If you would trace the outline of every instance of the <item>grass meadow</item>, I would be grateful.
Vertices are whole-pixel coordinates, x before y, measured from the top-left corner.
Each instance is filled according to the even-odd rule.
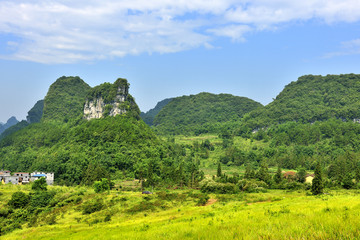
[[[95,194],[91,188],[79,187],[63,187],[55,186],[48,189],[57,192],[57,204],[37,216],[35,224],[25,223],[22,228],[0,237],[7,240],[24,239],[137,239],[262,239],[356,239],[360,238],[360,195],[358,190],[334,190],[320,196],[313,196],[304,191],[292,191],[270,190],[266,193],[210,194],[206,206],[198,206],[197,202],[201,193],[197,190],[168,190],[156,191],[151,195],[144,195],[140,193],[128,191],[112,191],[101,194]],[[20,190],[27,192],[28,186],[0,186],[1,194],[1,207],[5,207],[4,202],[10,199],[11,193]],[[102,206],[100,210],[85,214],[83,207],[96,202],[101,202]],[[75,196],[79,197],[80,201],[68,201]],[[52,223],[48,222],[49,216],[52,216]]]

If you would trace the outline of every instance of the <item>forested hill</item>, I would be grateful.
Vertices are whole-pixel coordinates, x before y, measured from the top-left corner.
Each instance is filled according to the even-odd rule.
[[[238,121],[244,114],[261,107],[261,104],[250,99],[243,97],[234,96],[229,94],[213,94],[204,92],[196,95],[184,96],[175,98],[162,108],[155,118],[153,123],[157,131],[163,134],[197,134],[209,132],[215,132],[219,130],[220,125],[227,122]]]
[[[14,117],[9,118],[5,124],[0,124],[0,134],[4,132],[7,129],[17,124],[18,122],[18,120],[13,116]]]
[[[114,116],[103,114],[101,118],[88,120],[84,118],[84,106],[86,99],[93,91],[84,92],[90,88],[84,81],[77,77],[62,77],[52,84],[45,99],[44,115],[40,122],[28,124],[25,120],[22,125],[0,140],[0,155],[1,163],[0,168],[12,171],[22,171],[31,172],[36,170],[55,173],[57,183],[72,184],[90,184],[95,180],[110,176],[114,179],[126,177],[134,178],[136,174],[142,174],[149,179],[156,178],[166,171],[159,172],[163,161],[167,161],[167,167],[172,166],[171,171],[179,164],[172,160],[172,152],[167,144],[161,141],[149,127],[139,119],[139,113],[135,114],[127,104],[132,102],[136,112],[138,108],[134,100],[130,95],[126,95],[126,99],[120,103],[116,102],[122,110],[123,106],[127,111]],[[148,176],[143,172],[149,164],[158,170],[151,171],[152,176]],[[106,91],[101,91],[101,99],[108,99]],[[126,92],[129,85],[125,79],[120,80],[127,85]]]
[[[155,117],[160,111],[163,107],[167,105],[172,99],[173,98],[167,98],[169,99],[165,99],[157,103],[155,107],[146,112],[147,113],[141,112],[141,114],[140,115],[144,122],[150,126],[153,124],[153,121]]]
[[[44,100],[44,105],[43,112],[42,121],[59,121],[66,122],[72,119],[82,116],[83,112],[84,105],[86,97],[91,88],[88,84],[78,77],[67,77],[63,76],[58,79],[51,85],[47,94]]]
[[[5,137],[12,134],[17,131],[18,131],[26,127],[30,124],[40,122],[43,113],[44,101],[45,100],[39,100],[28,112],[27,118],[26,116],[27,121],[23,120],[8,128],[0,134],[0,140]]]
[[[331,118],[351,120],[360,119],[360,75],[356,74],[344,74],[342,75],[333,75],[321,76],[307,75],[300,77],[297,81],[293,82],[286,86],[282,92],[278,95],[274,101],[263,108],[253,111],[245,117],[246,125],[253,129],[264,127],[274,124],[280,124],[288,121],[307,122],[324,121]]]

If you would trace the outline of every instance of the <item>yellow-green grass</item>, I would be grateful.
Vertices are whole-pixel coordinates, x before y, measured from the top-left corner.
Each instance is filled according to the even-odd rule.
[[[168,201],[165,209],[157,209],[153,211],[138,212],[134,214],[129,213],[125,210],[142,202],[144,197],[138,193],[125,192],[96,195],[90,191],[84,198],[84,202],[99,195],[107,202],[124,196],[128,199],[126,203],[120,202],[104,210],[88,215],[83,215],[79,210],[79,206],[68,207],[62,216],[58,216],[56,224],[28,228],[25,224],[22,228],[2,237],[4,239],[137,239],[355,239],[360,238],[360,204],[359,191],[333,191],[326,195],[318,196],[309,196],[304,192],[288,192],[276,190],[265,193],[261,193],[230,195],[211,195],[210,198],[219,200],[210,206],[196,206],[193,201]],[[108,214],[112,214],[111,221],[107,222],[102,221],[96,224],[91,222],[95,219],[103,219]],[[156,200],[158,195],[154,194],[149,201]],[[174,191],[181,194],[185,191]]]
[[[196,157],[201,160],[200,168],[204,173],[206,177],[210,177],[217,174],[217,169],[218,163],[221,157],[225,156],[225,150],[222,146],[223,139],[219,138],[217,135],[211,134],[205,134],[197,136],[187,136],[179,135],[175,136],[175,142],[178,144],[192,146],[196,142],[200,144],[205,140],[209,140],[214,147],[214,151],[208,151],[209,155],[208,158],[204,159],[200,158],[200,152]],[[235,147],[244,151],[248,151],[254,148],[264,148],[269,146],[269,142],[260,141],[247,139],[237,136],[235,136],[232,140]],[[231,176],[235,173],[243,175],[245,171],[245,166],[227,165],[222,164],[222,172],[227,174]],[[276,173],[277,168],[269,168],[270,173]],[[284,171],[295,170],[291,169],[283,169]]]

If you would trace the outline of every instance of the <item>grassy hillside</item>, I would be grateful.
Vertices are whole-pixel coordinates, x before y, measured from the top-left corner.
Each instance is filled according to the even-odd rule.
[[[354,74],[344,74],[342,75],[334,75],[320,76],[308,75],[300,77],[297,81],[293,82],[286,86],[283,91],[279,94],[273,102],[261,109],[258,109],[250,113],[245,120],[247,125],[254,129],[274,124],[284,123],[289,121],[308,122],[323,121],[332,118],[351,120],[360,118],[360,75]]]
[[[153,239],[357,239],[360,234],[360,218],[358,213],[360,204],[357,191],[331,191],[326,195],[318,197],[309,196],[303,191],[296,192],[272,191],[266,193],[226,194],[208,195],[209,199],[205,205],[199,204],[199,199],[203,194],[193,190],[159,191],[152,195],[144,195],[132,192],[112,191],[108,193],[96,194],[90,189],[84,188],[51,187],[47,190],[55,194],[47,206],[38,211],[37,215],[17,226],[22,228],[2,236],[7,240],[24,239]],[[26,187],[0,186],[2,194],[0,197],[2,210],[1,223],[5,222],[4,213],[9,219],[15,214],[26,216],[26,210],[17,209],[11,214],[6,205],[13,193],[20,190],[28,194],[31,190]]]
[[[160,110],[160,111],[156,116],[153,123],[156,130],[163,134],[186,134],[190,135],[211,132],[219,131],[222,124],[227,122],[238,121],[244,114],[262,106],[261,104],[244,97],[239,97],[228,94],[221,94],[201,93],[196,95],[184,96],[175,98]]]
[[[84,105],[87,94],[91,87],[78,77],[67,77],[63,76],[55,81],[50,87],[48,92],[44,100],[44,106],[42,120],[44,122],[53,121],[57,121],[66,122],[72,119],[78,118],[82,116],[83,112]]]

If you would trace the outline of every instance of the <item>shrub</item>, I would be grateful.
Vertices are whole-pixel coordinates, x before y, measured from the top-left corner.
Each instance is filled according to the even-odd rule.
[[[102,178],[101,181],[95,181],[93,185],[94,191],[97,193],[106,192],[104,191],[109,191],[111,186],[111,184],[109,180],[105,178]]]
[[[8,203],[8,205],[16,209],[18,208],[22,208],[26,207],[29,203],[30,198],[29,197],[28,195],[23,192],[20,191],[18,192],[13,193],[11,199]]]
[[[238,189],[237,188],[235,184],[229,183],[222,183],[216,182],[212,180],[204,180],[200,183],[201,187],[201,191],[203,192],[210,193],[216,193],[227,194],[225,193],[231,194],[236,193]]]
[[[53,198],[55,194],[55,192],[39,191],[31,195],[31,198],[30,203],[31,207],[35,208],[39,208],[48,206],[50,202]]]
[[[296,190],[303,189],[304,188],[304,184],[300,183],[301,182],[297,182],[291,181],[293,182],[288,182],[284,184],[284,188],[287,189],[292,190]]]
[[[197,202],[197,206],[204,206],[210,198],[207,194],[203,194],[202,196],[201,194]]]
[[[89,201],[83,204],[83,209],[82,213],[85,214],[90,214],[95,212],[98,211],[102,210],[104,208],[104,204],[102,199],[98,198],[97,199]]]
[[[248,192],[250,193],[255,192],[263,192],[267,190],[265,189],[269,187],[268,186],[265,182],[252,179],[243,179],[238,182],[237,185],[241,191]]]
[[[34,181],[31,187],[33,189],[31,190],[38,191],[46,191],[47,189],[47,185],[46,181],[44,177],[42,177],[39,179]]]

